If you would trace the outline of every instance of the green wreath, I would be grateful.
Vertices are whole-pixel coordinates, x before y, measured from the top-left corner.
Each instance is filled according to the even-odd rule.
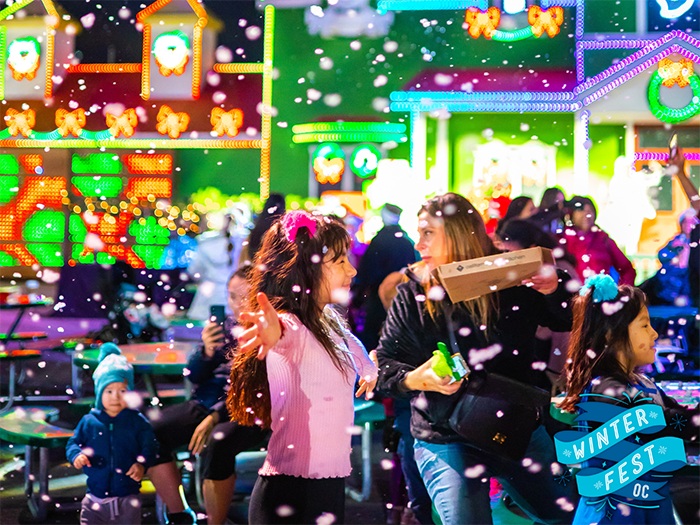
[[[689,84],[693,91],[693,97],[690,103],[681,109],[670,108],[662,104],[659,100],[659,95],[663,80],[658,71],[653,73],[648,90],[648,98],[651,111],[657,119],[669,123],[675,123],[684,121],[700,114],[700,78],[695,74],[691,75],[689,79]]]

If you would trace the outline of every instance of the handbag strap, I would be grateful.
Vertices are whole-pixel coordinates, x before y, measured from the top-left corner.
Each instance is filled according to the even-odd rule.
[[[450,344],[452,347],[455,353],[460,353],[460,350],[456,340],[455,333],[454,323],[452,318],[454,310],[454,305],[451,303],[444,303],[444,309],[445,317]]]

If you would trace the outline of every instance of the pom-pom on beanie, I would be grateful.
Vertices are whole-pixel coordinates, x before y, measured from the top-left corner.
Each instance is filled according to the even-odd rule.
[[[93,379],[95,384],[96,402],[96,408],[100,410],[104,409],[101,398],[104,390],[109,384],[116,382],[127,382],[129,391],[134,389],[134,377],[133,368],[122,354],[118,346],[112,343],[105,343],[100,348],[99,363],[93,375]]]

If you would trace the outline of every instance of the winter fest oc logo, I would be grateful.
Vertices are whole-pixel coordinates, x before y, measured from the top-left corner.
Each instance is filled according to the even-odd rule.
[[[582,412],[576,419],[581,430],[561,431],[555,435],[556,460],[569,465],[585,462],[595,458],[603,462],[596,461],[600,466],[583,468],[576,476],[580,496],[591,498],[588,503],[600,510],[607,504],[614,510],[618,503],[650,509],[659,507],[657,502],[665,498],[656,492],[669,481],[671,472],[687,464],[683,440],[677,437],[662,437],[648,442],[639,435],[655,434],[667,427],[662,407],[651,404],[635,405],[631,399],[628,407],[599,402],[582,402],[577,405]],[[602,423],[594,432],[585,425],[591,422]],[[686,422],[673,420],[670,425],[678,428]]]

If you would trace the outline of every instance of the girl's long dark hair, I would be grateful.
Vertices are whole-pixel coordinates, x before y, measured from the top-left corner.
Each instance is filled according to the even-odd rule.
[[[420,209],[419,213],[427,212],[432,216],[443,220],[448,254],[448,263],[477,258],[495,254],[499,252],[486,232],[485,226],[481,216],[468,199],[456,193],[447,193],[428,200]],[[492,327],[494,322],[497,308],[495,294],[488,294],[478,298],[459,303],[459,307],[466,309],[470,316],[481,325]],[[423,274],[424,280],[422,284],[426,290],[426,296],[429,286],[437,284],[428,272],[420,272],[419,268],[422,263],[417,263],[416,268],[416,274]],[[440,302],[427,299],[426,306],[428,312],[434,320],[437,313],[441,309]]]
[[[646,297],[640,289],[629,285],[621,285],[615,298],[609,302],[593,302],[595,286],[585,295],[575,297],[573,309],[573,325],[565,370],[567,396],[559,406],[566,411],[574,411],[581,395],[591,380],[599,376],[612,377],[626,383],[633,379],[633,363],[634,353],[629,340],[629,326],[639,314],[646,303]],[[620,358],[622,352],[622,363]]]
[[[257,218],[255,225],[248,238],[248,252],[250,260],[253,261],[257,253],[261,246],[262,238],[274,222],[285,213],[285,200],[284,196],[278,193],[271,193],[269,197],[264,204],[263,209]]]
[[[303,226],[298,229],[294,241],[288,240],[282,217],[278,219],[265,234],[260,248],[253,263],[250,278],[250,289],[245,307],[245,311],[258,311],[257,294],[261,292],[266,294],[276,311],[294,314],[323,347],[336,367],[345,373],[349,369],[340,356],[331,338],[332,331],[342,335],[343,329],[338,318],[327,314],[317,300],[325,281],[323,273],[324,258],[329,254],[334,262],[345,254],[350,244],[350,238],[341,220],[334,216],[314,215],[313,219],[317,225],[315,233],[312,237],[309,227]],[[245,425],[260,424],[266,428],[270,426],[270,394],[265,360],[257,360],[258,348],[245,353],[238,353],[234,359],[231,371],[231,384],[228,395],[227,404],[231,419]]]

